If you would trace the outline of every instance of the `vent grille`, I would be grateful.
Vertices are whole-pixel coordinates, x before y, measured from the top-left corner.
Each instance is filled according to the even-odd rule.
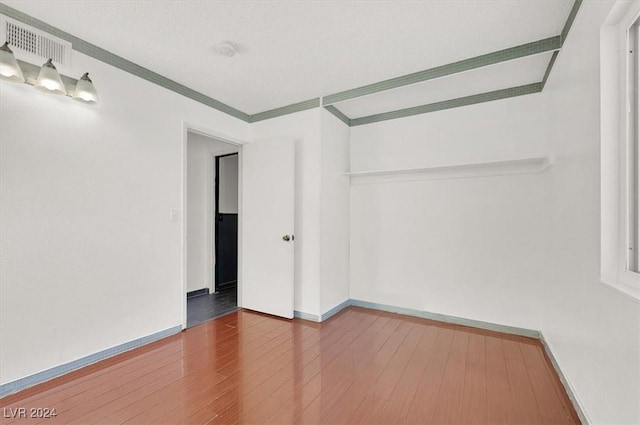
[[[0,40],[8,43],[18,58],[30,62],[36,61],[38,65],[46,59],[51,58],[56,66],[61,66],[64,68],[70,68],[71,64],[71,44],[63,40],[49,34],[7,17],[0,15],[1,21],[1,27]]]

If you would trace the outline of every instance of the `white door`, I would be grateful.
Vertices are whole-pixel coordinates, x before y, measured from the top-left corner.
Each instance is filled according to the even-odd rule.
[[[269,140],[245,144],[242,150],[242,265],[241,302],[243,308],[287,318],[293,318],[294,274],[294,169],[295,149],[294,140]]]

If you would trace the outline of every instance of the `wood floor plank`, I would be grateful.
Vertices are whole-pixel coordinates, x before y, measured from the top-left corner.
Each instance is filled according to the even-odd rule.
[[[349,367],[351,357],[341,357],[342,352],[351,353],[354,351],[347,349],[358,335],[360,335],[377,321],[381,317],[376,315],[371,317],[369,321],[363,321],[357,326],[350,329],[348,333],[334,344],[323,344],[323,349],[321,353],[321,370],[320,374],[321,384],[315,397],[305,408],[295,420],[296,423],[320,423],[322,416],[329,412],[340,399],[345,390],[353,380],[353,376]]]
[[[472,425],[489,423],[488,418],[488,408],[486,390],[486,377],[487,373],[485,339],[484,335],[470,334],[469,337],[462,401],[462,405],[459,423]]]
[[[539,407],[539,412],[543,423],[549,425],[574,424],[576,418],[572,417],[571,412],[557,385],[554,385],[552,372],[547,366],[544,360],[543,348],[537,344],[519,344],[519,348],[523,359],[525,368],[532,384],[532,389]]]
[[[440,328],[433,349],[434,350],[425,369],[419,386],[413,399],[404,423],[413,424],[428,423],[429,419],[432,417],[437,406],[436,401],[440,388],[446,366],[450,353],[451,346],[455,332],[448,328]]]
[[[469,334],[465,332],[456,332],[453,339],[450,352],[436,401],[436,407],[431,418],[432,423],[438,423],[455,424],[460,423],[460,414],[462,406],[462,402],[468,353],[468,346]]]
[[[506,363],[502,346],[502,340],[497,337],[486,337],[485,342],[487,369],[487,395],[488,419],[489,423],[500,425],[511,424],[516,423],[516,408],[513,404],[511,397],[508,376],[507,377]]]
[[[398,332],[401,321],[388,317],[386,322],[377,322],[381,326],[372,340],[362,352],[352,366],[353,380],[336,405],[322,420],[326,423],[348,423],[354,415],[355,411],[362,402],[365,394],[376,381],[386,365],[390,360],[398,345],[406,333],[401,328]]]
[[[412,402],[429,359],[433,352],[433,347],[436,341],[437,333],[437,328],[433,327],[426,328],[418,345],[407,365],[404,371],[383,410],[376,420],[378,424],[402,423],[408,414]]]
[[[324,415],[334,409],[334,405],[338,403],[355,378],[353,367],[355,361],[360,361],[355,356],[359,357],[359,353],[375,336],[378,331],[376,323],[380,324],[380,317],[376,317],[367,326],[345,335],[342,349],[336,344],[327,347],[326,351],[321,354],[321,368],[322,390],[304,413],[302,417],[319,423]],[[320,415],[315,415],[317,408]]]
[[[384,407],[390,394],[393,390],[407,365],[408,361],[425,331],[425,327],[408,321],[404,321],[397,330],[400,335],[403,327],[407,329],[406,334],[373,385],[371,385],[362,401],[355,412],[352,422],[364,424],[373,423]]]
[[[0,425],[111,424],[371,424],[437,424],[519,424],[568,425],[579,424],[579,420],[541,344],[531,339],[350,306],[324,323],[278,319],[259,313],[241,310],[191,328],[184,332],[111,358],[16,394],[0,399],[0,407],[55,407],[59,416],[52,419],[0,418]]]
[[[505,359],[511,397],[514,405],[519,407],[515,410],[516,416],[516,423],[521,423],[538,424],[542,423],[537,402],[534,395],[530,379],[525,367],[517,342],[503,339],[502,344],[503,350],[505,354]]]

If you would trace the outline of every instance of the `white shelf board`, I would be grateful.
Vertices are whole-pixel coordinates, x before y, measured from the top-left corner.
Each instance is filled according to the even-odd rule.
[[[344,174],[351,178],[352,183],[369,183],[395,181],[441,179],[450,179],[495,176],[518,174],[528,174],[543,173],[552,163],[550,156],[488,162],[447,165],[400,169],[349,172]]]

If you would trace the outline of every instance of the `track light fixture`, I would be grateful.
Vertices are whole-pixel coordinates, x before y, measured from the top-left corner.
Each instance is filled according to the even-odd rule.
[[[64,77],[67,82],[66,87],[61,76],[58,72],[51,58],[44,64],[37,71],[38,67],[25,62],[18,61],[15,57],[7,41],[0,48],[0,79],[12,82],[21,83],[26,83],[34,86],[38,90],[46,93],[60,95],[66,95],[81,103],[92,105],[96,105],[100,103],[100,99],[92,81],[86,72],[78,81],[68,77]],[[23,71],[27,72],[26,79]]]

